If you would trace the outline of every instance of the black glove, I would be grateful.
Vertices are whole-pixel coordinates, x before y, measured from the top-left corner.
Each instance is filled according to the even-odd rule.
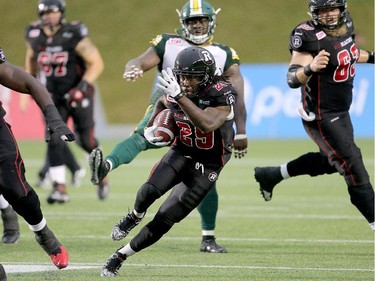
[[[45,139],[47,143],[50,139],[51,134],[55,133],[59,135],[60,136],[62,140],[71,142],[75,140],[75,136],[69,128],[63,121],[60,114],[59,113],[54,105],[50,104],[51,105],[48,105],[44,108],[43,113],[45,117],[47,126],[45,138]]]
[[[76,87],[73,88],[68,91],[64,96],[65,99],[68,105],[75,108],[84,98],[94,93],[94,87],[84,80],[81,80]]]

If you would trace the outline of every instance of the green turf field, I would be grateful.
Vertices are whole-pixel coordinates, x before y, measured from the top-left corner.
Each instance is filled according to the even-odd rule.
[[[189,217],[175,227],[155,245],[129,258],[124,264],[116,280],[374,280],[374,235],[363,218],[350,202],[343,179],[336,175],[313,178],[305,176],[282,182],[277,189],[271,202],[264,202],[259,193],[257,184],[253,177],[253,168],[258,165],[277,165],[308,151],[315,151],[315,146],[309,141],[300,140],[270,141],[250,140],[248,155],[242,160],[232,159],[224,170],[218,183],[220,205],[216,229],[217,241],[229,250],[228,254],[208,254],[199,252],[200,238],[200,219],[197,211],[193,211]],[[21,271],[27,269],[27,273],[8,272],[8,280],[67,280],[71,281],[100,280],[100,270],[110,254],[123,244],[111,240],[110,235],[113,225],[131,209],[137,189],[145,180],[151,168],[165,150],[161,149],[142,153],[132,164],[121,167],[111,173],[111,193],[107,201],[99,202],[87,175],[81,188],[70,188],[71,201],[67,204],[48,206],[45,200],[49,191],[38,188],[43,210],[50,227],[70,252],[70,266],[62,271],[55,270],[49,258],[37,244],[32,233],[21,218],[21,239],[17,245],[0,245],[0,261],[6,269]],[[20,142],[20,148],[26,164],[29,182],[35,184],[37,169],[41,166],[45,148],[43,142]],[[358,144],[362,150],[372,182],[374,178],[374,145],[372,140],[359,140]],[[152,217],[161,201],[159,200],[149,210],[143,224]],[[116,142],[108,141],[102,143],[107,154]],[[82,163],[88,168],[81,151],[75,149],[76,155],[81,155]],[[42,267],[48,271],[30,272],[30,264],[35,270]],[[137,227],[129,234],[130,239],[141,227]],[[126,243],[130,240],[126,237],[122,243]]]

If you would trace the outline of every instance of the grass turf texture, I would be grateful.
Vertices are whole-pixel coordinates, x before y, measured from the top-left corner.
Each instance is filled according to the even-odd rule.
[[[170,232],[156,244],[126,260],[116,280],[204,280],[374,280],[374,236],[364,219],[350,202],[344,181],[338,174],[312,178],[305,176],[290,179],[279,184],[271,202],[265,202],[260,195],[253,174],[254,166],[278,165],[309,151],[316,151],[315,146],[308,140],[279,141],[263,140],[250,140],[248,155],[243,159],[232,159],[224,170],[218,182],[219,198],[219,209],[216,232],[217,242],[228,249],[228,254],[208,254],[199,252],[201,235],[199,213],[195,210],[182,222],[174,226]],[[99,201],[87,175],[80,188],[69,187],[71,201],[64,205],[47,205],[46,200],[49,190],[35,188],[40,197],[43,211],[50,227],[68,250],[70,255],[70,267],[60,271],[54,270],[49,258],[37,244],[32,233],[21,218],[21,239],[17,245],[0,244],[0,262],[6,266],[44,265],[52,270],[38,272],[8,273],[8,280],[80,280],[101,280],[100,269],[111,253],[130,239],[155,213],[162,200],[157,201],[149,210],[144,221],[121,242],[113,242],[110,237],[112,227],[132,206],[137,190],[144,181],[153,165],[165,151],[165,149],[142,152],[133,163],[118,168],[110,174],[111,192],[107,201]],[[42,164],[45,146],[42,142],[19,142],[20,148],[26,164],[28,181],[33,185],[36,181],[37,170]],[[359,140],[358,144],[361,148],[372,182],[374,178],[374,146],[372,140]],[[108,154],[116,141],[102,142],[103,151]],[[82,164],[89,169],[81,150],[72,145],[77,155],[81,156]],[[84,269],[72,269],[80,266]]]

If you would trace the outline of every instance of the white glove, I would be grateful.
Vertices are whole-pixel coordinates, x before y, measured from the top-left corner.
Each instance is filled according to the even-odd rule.
[[[314,113],[310,111],[308,115],[307,113],[304,109],[302,103],[300,103],[300,106],[296,109],[299,116],[304,120],[308,122],[310,122],[314,120],[315,120],[316,117]]]
[[[135,82],[137,78],[143,77],[143,70],[142,70],[138,68],[134,65],[132,65],[130,71],[125,71],[124,75],[123,73],[123,78],[127,80],[127,81],[131,81]]]
[[[163,70],[162,71],[162,76],[157,76],[159,83],[156,84],[158,88],[164,92],[166,94],[176,99],[176,100],[183,96],[179,94],[181,94],[181,90],[180,86],[176,80],[173,73],[171,68],[167,68],[167,71]]]
[[[161,142],[159,141],[163,139],[162,138],[161,136],[159,137],[154,136],[154,132],[157,127],[158,126],[153,125],[153,126],[145,128],[144,131],[144,136],[147,140],[149,142],[152,144],[160,147],[167,146],[171,143],[169,142]]]

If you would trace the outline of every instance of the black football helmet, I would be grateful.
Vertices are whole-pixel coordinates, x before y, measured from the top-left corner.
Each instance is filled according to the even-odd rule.
[[[341,26],[342,23],[346,22],[346,17],[347,1],[345,0],[308,0],[308,5],[309,13],[315,25],[318,25],[324,28],[331,30],[335,29]],[[334,24],[330,25],[326,25],[321,22],[317,12],[321,9],[326,9],[328,8],[339,8],[341,12],[338,20],[339,21]]]
[[[173,71],[176,77],[178,82],[180,81],[180,75],[189,76],[201,76],[202,78],[200,83],[199,83],[197,92],[189,96],[189,98],[193,98],[198,94],[201,89],[207,87],[207,85],[213,81],[215,75],[216,69],[216,65],[215,60],[213,56],[207,49],[195,46],[193,47],[189,47],[183,50],[177,55]]]
[[[216,14],[221,10],[219,9],[215,10],[209,2],[205,0],[190,0],[182,7],[181,11],[176,10],[179,16],[179,19],[182,27],[181,34],[184,37],[189,41],[195,44],[201,44],[207,41],[214,33],[216,25]],[[191,33],[188,28],[187,21],[192,18],[201,18],[203,17],[208,18],[209,22],[208,29],[207,33],[203,35],[195,35]]]
[[[64,21],[66,4],[65,0],[39,0],[37,10],[39,18],[41,18],[44,13],[49,12],[61,12],[62,16],[60,22]]]

